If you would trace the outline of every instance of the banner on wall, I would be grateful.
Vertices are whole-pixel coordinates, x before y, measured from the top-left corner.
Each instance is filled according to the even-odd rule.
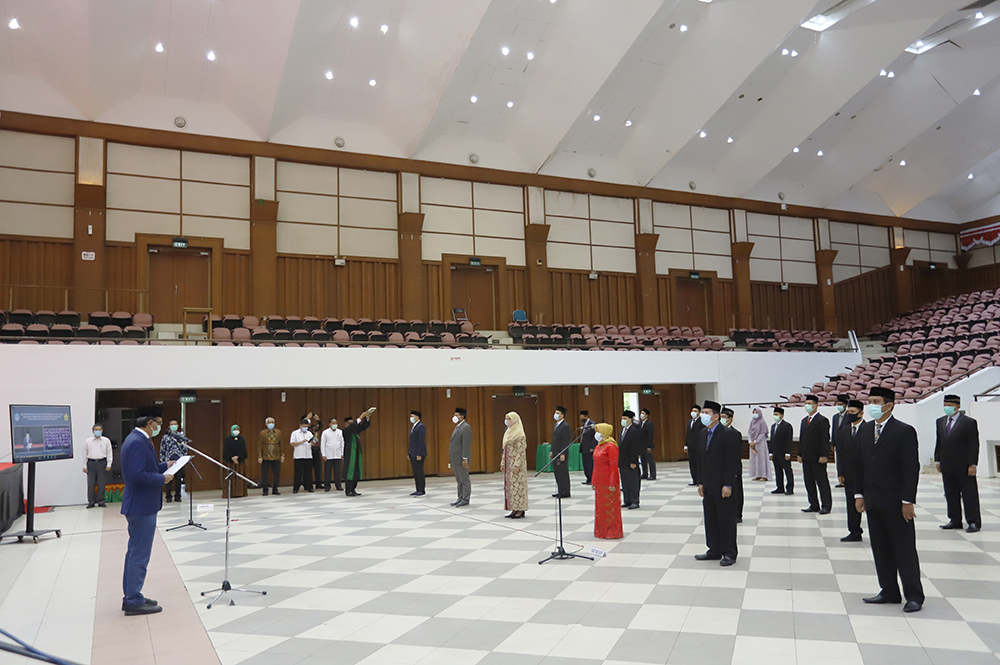
[[[994,224],[967,231],[961,232],[960,238],[961,250],[968,251],[977,246],[990,247],[1000,242],[1000,222]]]

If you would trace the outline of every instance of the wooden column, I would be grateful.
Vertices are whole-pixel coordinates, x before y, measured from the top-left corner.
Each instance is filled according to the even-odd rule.
[[[402,313],[402,317],[408,320],[426,320],[428,311],[424,268],[422,262],[422,247],[421,234],[425,215],[423,213],[405,212],[398,215],[398,267]]]
[[[970,284],[968,268],[972,258],[971,252],[960,251],[954,257],[958,270],[957,279],[959,292],[968,292],[974,289]]]
[[[77,288],[70,295],[68,306],[82,313],[103,310],[108,306],[105,298],[106,276],[105,232],[106,226],[106,189],[104,185],[75,184],[74,221],[73,285]],[[148,312],[148,302],[137,303],[141,312]]]
[[[526,224],[525,229],[525,251],[527,267],[528,293],[529,306],[528,317],[532,323],[552,323],[552,289],[547,260],[547,238],[550,228],[547,224]]]
[[[838,254],[838,250],[827,250],[816,250],[816,267],[821,299],[822,317],[824,330],[834,333],[838,332],[835,297],[833,282],[833,262]]]
[[[896,300],[896,314],[913,310],[912,280],[910,271],[906,269],[906,262],[911,249],[903,247],[890,249],[890,256],[891,268],[894,275],[894,280]]]
[[[752,326],[753,302],[750,281],[750,255],[754,246],[754,242],[737,242],[731,244],[731,257],[735,292],[736,316],[735,325],[739,328],[748,328]]]
[[[645,233],[635,235],[635,243],[637,282],[640,323],[644,326],[656,326],[663,325],[660,318],[658,284],[655,259],[655,251],[658,240],[659,234]]]
[[[250,219],[251,225],[250,238],[252,281],[252,309],[256,316],[268,316],[277,313],[277,263],[276,232],[278,201],[256,200],[251,203]]]

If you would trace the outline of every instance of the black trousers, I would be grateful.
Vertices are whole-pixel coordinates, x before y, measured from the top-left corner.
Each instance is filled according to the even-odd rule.
[[[710,488],[704,486],[703,506],[707,547],[709,555],[736,558],[738,553],[737,544],[737,503],[735,495],[725,498],[721,497],[721,487]]]
[[[827,472],[827,464],[802,461],[803,475],[810,507],[817,509],[832,510],[832,498],[831,489]]]
[[[582,452],[583,464],[583,469],[587,483],[591,483],[593,474],[594,464],[593,456],[594,450],[584,447]]]
[[[318,487],[322,485],[323,471],[323,463],[320,446],[313,446],[311,449],[312,462],[308,472],[309,484]]]
[[[620,475],[623,498],[623,504],[627,505],[638,505],[640,501],[640,493],[641,485],[640,472],[638,468],[632,470],[628,465],[620,469]]]
[[[339,492],[342,488],[341,485],[341,473],[342,459],[326,459],[324,467],[324,484],[327,491],[331,490],[332,483],[335,483],[336,488]]]
[[[961,524],[963,515],[962,508],[964,503],[966,521],[970,524],[982,525],[981,514],[977,480],[976,476],[969,476],[967,472],[958,474],[946,473],[942,474],[949,521]]]
[[[745,499],[743,481],[743,474],[741,473],[736,479],[732,487],[732,498],[734,498],[736,502],[736,518],[741,521],[743,517],[743,511]]]
[[[902,582],[903,596],[909,601],[924,602],[924,594],[920,578],[919,562],[915,542],[915,526],[914,521],[907,522],[902,518],[901,505],[886,509],[866,506],[866,511],[868,516],[869,536],[874,557],[878,580],[882,594],[892,598],[900,597],[897,575]]]
[[[776,488],[785,492],[794,492],[794,479],[791,460],[785,459],[784,455],[774,455],[773,460],[773,465],[775,473]]]
[[[414,478],[416,492],[422,493],[425,492],[425,473],[424,469],[425,457],[421,456],[419,461],[414,457],[410,457],[410,460]]]
[[[643,453],[640,457],[641,480],[642,479],[656,480],[656,464],[653,451],[650,450]]]
[[[345,494],[349,496],[355,493],[357,487],[358,481],[345,479],[344,481],[345,489]]]
[[[165,495],[169,498],[173,494],[174,500],[179,501],[181,500],[181,490],[182,484],[185,481],[187,468],[185,467],[180,469],[171,482],[165,486]],[[172,463],[169,461],[168,465]],[[190,495],[190,489],[188,491]]]
[[[280,482],[280,475],[281,461],[280,460],[263,460],[261,463],[261,484],[263,487],[263,493],[266,494],[268,490],[268,476],[271,475],[271,486],[274,492],[277,492]]]
[[[313,491],[311,475],[312,463],[312,458],[307,458],[299,459],[297,458],[293,460],[294,470],[293,491],[298,491],[299,487],[301,486],[308,491]]]
[[[560,461],[557,457],[553,462],[553,472],[557,485],[557,492],[561,497],[566,498],[570,497],[570,479],[568,459],[568,452],[566,461]]]
[[[105,501],[107,470],[107,458],[99,459],[87,459],[87,466],[88,498],[88,505],[93,506],[96,504],[105,505]]]
[[[861,513],[857,511],[855,496],[857,489],[853,482],[849,481],[844,483],[847,503],[846,509],[848,522],[849,534],[861,536],[863,534]]]
[[[697,484],[697,476],[696,461],[694,451],[689,449],[688,454],[689,460],[688,458],[689,468],[693,484]]]

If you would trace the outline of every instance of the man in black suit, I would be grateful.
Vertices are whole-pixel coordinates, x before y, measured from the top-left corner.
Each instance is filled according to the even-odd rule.
[[[728,407],[724,407],[721,412],[720,423],[729,430],[728,436],[733,437],[735,445],[740,449],[740,468],[732,485],[733,489],[733,496],[736,501],[736,522],[741,524],[743,520],[744,496],[743,478],[742,467],[742,451],[743,447],[742,436],[738,430],[732,426],[734,415],[734,411]]]
[[[841,542],[861,542],[862,538],[861,514],[856,510],[855,495],[860,491],[856,484],[857,446],[858,433],[863,423],[863,403],[857,400],[849,400],[847,411],[843,416],[840,429],[835,430],[836,467],[839,483],[844,487],[847,501],[847,516],[849,532],[847,536],[841,538]]]
[[[832,506],[832,498],[827,469],[828,457],[830,453],[830,425],[828,420],[818,412],[818,397],[811,394],[806,396],[805,408],[807,415],[801,422],[800,428],[798,461],[802,464],[803,477],[810,505],[801,512],[817,512],[822,515],[830,514]]]
[[[791,458],[794,432],[792,425],[784,420],[784,409],[776,406],[773,411],[774,424],[771,425],[769,444],[770,454],[775,471],[776,487],[770,494],[783,494],[790,495],[794,494],[794,481]]]
[[[619,469],[623,499],[622,507],[629,509],[639,509],[640,490],[641,486],[639,467],[640,445],[640,436],[639,429],[634,423],[635,414],[630,410],[626,410],[622,413],[621,424],[622,428],[619,439]]]
[[[701,421],[701,406],[696,404],[691,407],[691,417],[686,429],[684,450],[687,454],[692,481],[688,486],[697,486],[697,480],[698,436],[700,432],[704,427]]]
[[[961,401],[958,395],[946,395],[944,399],[945,415],[937,420],[937,437],[935,455],[937,470],[942,473],[949,522],[940,528],[948,530],[963,528],[962,503],[965,508],[965,517],[969,524],[967,532],[974,533],[981,529],[981,515],[976,474],[979,455],[979,434],[977,421],[960,412]]]
[[[844,393],[837,396],[835,405],[837,412],[832,416],[831,439],[836,447],[836,434],[844,423],[847,422],[846,413],[849,405],[850,397]],[[839,472],[838,475],[838,482],[834,488],[840,488],[844,487],[842,481],[839,481]]]
[[[707,553],[695,555],[696,560],[720,560],[720,565],[729,566],[735,563],[737,556],[736,500],[732,494],[736,476],[741,474],[741,449],[727,427],[720,423],[721,405],[712,401],[706,401],[703,407],[701,419],[704,426],[700,432],[697,450],[698,458],[698,490],[703,502]]]
[[[920,471],[918,438],[913,427],[892,417],[895,397],[894,391],[874,386],[870,391],[868,411],[874,421],[865,424],[858,432],[858,461],[856,467],[856,507],[859,512],[867,512],[870,539],[880,588],[878,595],[862,599],[869,604],[900,603],[901,599],[897,576],[901,581],[906,602],[904,612],[919,612],[925,599],[920,578],[919,562],[915,542],[914,507]]]
[[[646,408],[642,408],[639,415],[640,449],[640,458],[641,480],[656,480],[656,467],[654,451],[655,447],[654,424],[649,418],[651,412]]]
[[[591,485],[594,464],[593,455],[597,445],[595,434],[595,424],[589,417],[589,412],[586,410],[580,410],[580,419],[582,432],[581,437],[581,449],[585,479],[581,484]]]
[[[562,406],[557,406],[554,413],[555,426],[553,430],[550,457],[553,461],[553,471],[557,484],[557,492],[552,495],[553,497],[570,498],[569,453],[568,449],[572,439],[572,430],[565,421],[566,408]]]

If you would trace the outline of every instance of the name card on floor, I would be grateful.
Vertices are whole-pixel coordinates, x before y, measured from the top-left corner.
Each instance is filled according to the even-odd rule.
[[[607,556],[605,551],[596,547],[592,547],[590,550],[590,554],[602,558]]]

